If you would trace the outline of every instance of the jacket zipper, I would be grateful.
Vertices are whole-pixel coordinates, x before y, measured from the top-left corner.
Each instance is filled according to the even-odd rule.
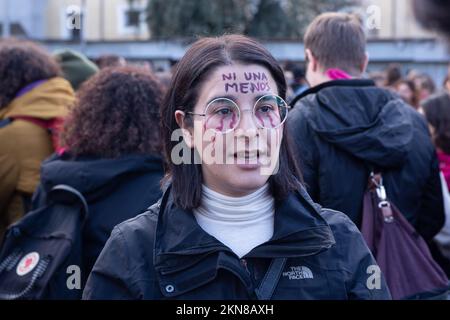
[[[247,274],[251,276],[251,274],[248,268],[248,264],[246,259],[240,259],[240,263],[242,267],[243,265],[243,267],[247,273]]]

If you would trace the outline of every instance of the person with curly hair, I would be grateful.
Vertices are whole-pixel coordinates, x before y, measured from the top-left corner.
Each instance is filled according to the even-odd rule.
[[[56,61],[44,50],[32,42],[10,39],[0,40],[0,242],[7,227],[21,217],[28,209],[31,197],[39,182],[39,170],[42,161],[54,152],[54,145],[48,129],[52,129],[56,135],[57,124],[68,112],[68,106],[74,102],[74,94],[70,83],[61,77],[61,71]]]
[[[87,201],[89,214],[82,230],[82,245],[81,286],[84,282],[115,225],[144,211],[161,196],[159,181],[163,178],[163,163],[160,156],[161,146],[159,130],[159,109],[162,97],[162,91],[159,83],[151,72],[134,67],[105,68],[85,82],[77,93],[77,100],[66,121],[61,136],[61,143],[64,148],[63,154],[55,154],[42,165],[41,183],[33,199],[33,208],[39,208],[46,204],[46,196],[53,187],[60,184],[68,185],[82,193]],[[52,288],[51,296],[62,299],[69,295],[65,282]]]

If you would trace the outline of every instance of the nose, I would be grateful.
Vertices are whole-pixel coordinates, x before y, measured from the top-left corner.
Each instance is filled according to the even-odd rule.
[[[245,137],[252,138],[256,136],[257,136],[257,127],[253,119],[253,117],[252,113],[253,113],[252,109],[246,109],[240,111],[240,119],[239,124],[235,131],[236,131],[236,136],[239,137]]]

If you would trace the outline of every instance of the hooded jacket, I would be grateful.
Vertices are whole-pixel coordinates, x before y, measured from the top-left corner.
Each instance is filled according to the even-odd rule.
[[[288,117],[288,128],[295,142],[296,156],[300,163],[308,191],[313,199],[322,205],[346,213],[356,225],[360,226],[362,214],[363,195],[367,187],[368,178],[371,168],[382,174],[388,197],[426,240],[430,240],[444,224],[444,214],[439,173],[439,164],[429,133],[425,119],[393,93],[375,86],[372,80],[337,80],[321,84],[304,92]]]
[[[60,156],[54,155],[43,163],[41,173],[41,183],[33,198],[33,208],[42,207],[46,202],[46,194],[56,185],[63,184],[71,186],[83,194],[87,201],[89,213],[83,228],[82,253],[83,266],[81,266],[83,284],[115,225],[133,217],[142,212],[160,198],[161,194],[159,182],[163,176],[163,167],[160,156],[144,155],[129,155],[114,159],[103,159],[92,157],[81,157],[73,158],[66,153]]]
[[[47,130],[29,121],[17,119],[0,129],[0,240],[6,227],[21,217],[24,213],[23,196],[31,197],[39,182],[39,171],[41,162],[53,152],[51,136]],[[22,116],[45,120],[65,117],[68,112],[68,107],[74,100],[74,94],[70,85],[66,80],[57,77],[45,81],[26,93],[12,100],[10,104],[0,110],[0,120],[9,119]]]
[[[356,227],[344,214],[335,211],[323,209],[312,201],[303,189],[293,193],[284,201],[276,203],[273,238],[254,248],[241,259],[227,247],[200,227],[191,211],[181,209],[174,205],[170,186],[160,201],[144,213],[117,226],[99,257],[89,278],[83,294],[83,299],[215,299],[256,299],[255,291],[264,277],[269,265],[274,258],[288,258],[276,285],[271,299],[389,299],[390,295],[381,272],[377,274],[378,285],[374,287],[370,285],[373,275],[368,267],[377,268],[375,261]]]

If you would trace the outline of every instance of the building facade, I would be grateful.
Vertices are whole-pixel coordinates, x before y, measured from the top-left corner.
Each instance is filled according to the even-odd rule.
[[[145,14],[146,0],[0,0],[0,20],[3,26],[7,20],[10,26],[10,35],[38,40],[80,40],[81,36],[87,41],[145,40],[150,37],[145,20]],[[81,28],[86,32],[82,35]]]
[[[435,35],[422,29],[417,22],[413,14],[411,4],[412,0],[363,0],[362,5],[366,19],[374,19],[372,24],[368,31],[369,38],[384,39],[421,39],[434,38]]]
[[[86,41],[143,40],[151,38],[145,21],[146,17],[145,8],[148,0],[0,0],[0,28],[4,30],[5,21],[9,21],[11,34],[39,40],[79,40],[81,27],[85,29],[84,37]],[[361,6],[359,10],[369,23],[368,34],[370,38],[383,39],[416,39],[431,38],[435,36],[419,27],[413,15],[410,0],[361,0]]]

